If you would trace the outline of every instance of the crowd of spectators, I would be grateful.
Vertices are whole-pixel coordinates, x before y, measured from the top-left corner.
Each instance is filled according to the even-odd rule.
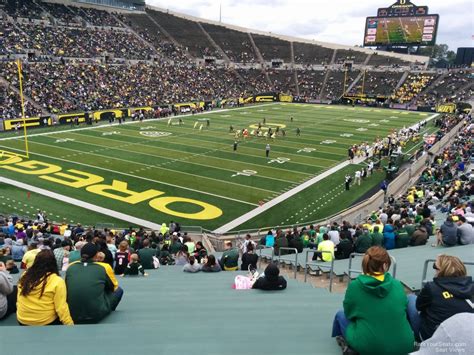
[[[447,73],[445,77],[436,82],[430,90],[418,96],[416,101],[419,106],[433,106],[437,103],[452,102],[460,102],[472,96],[472,91],[474,91],[474,86],[466,88],[470,82],[472,85],[472,74],[465,70],[454,70]]]
[[[116,107],[132,107],[208,99],[238,97],[244,92],[254,92],[251,83],[241,82],[234,71],[228,69],[209,66],[205,67],[187,65],[143,63],[123,65],[112,65],[75,62],[60,63],[31,63],[23,66],[25,79],[24,86],[24,93],[47,110],[54,113],[82,110],[93,110]],[[17,86],[17,79],[16,64],[12,62],[0,62],[0,75],[6,78],[13,85]]]
[[[377,95],[390,96],[394,91],[398,83],[401,79],[402,73],[385,71],[381,72],[377,71],[375,72],[365,72],[365,78],[361,78],[356,85],[352,88],[351,93],[359,93],[363,92]]]
[[[403,84],[392,96],[392,101],[396,103],[404,104],[410,102],[421,93],[426,88],[432,83],[436,76],[434,74],[421,73],[417,74],[410,74],[407,78]]]

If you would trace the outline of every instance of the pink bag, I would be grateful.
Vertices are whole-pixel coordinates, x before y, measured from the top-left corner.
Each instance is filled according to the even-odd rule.
[[[233,288],[237,290],[245,290],[252,289],[253,282],[251,278],[241,275],[236,275],[234,283]]]

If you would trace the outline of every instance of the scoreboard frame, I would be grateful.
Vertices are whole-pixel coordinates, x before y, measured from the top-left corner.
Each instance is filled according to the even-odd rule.
[[[374,17],[367,17],[366,19],[363,42],[365,47],[386,46],[433,46],[436,42],[438,32],[439,18],[439,14],[428,14],[421,16],[416,16],[384,17],[372,16]],[[399,42],[395,43],[385,42],[367,42],[366,39],[368,32],[369,27],[368,26],[369,20],[384,20],[386,19],[391,20],[395,20],[399,19],[402,21],[408,18],[416,18],[422,20],[426,18],[432,18],[436,18],[434,26],[433,37],[430,41],[423,41],[421,37],[421,42]]]
[[[414,4],[409,0],[397,0],[397,2],[386,8],[379,8],[377,12],[377,16],[370,16],[366,18],[363,42],[364,47],[390,47],[394,46],[398,47],[403,46],[431,46],[435,44],[437,39],[439,20],[440,19],[438,14],[428,14],[428,6],[418,6]],[[368,34],[369,26],[369,20],[384,20],[388,19],[393,20],[399,19],[401,25],[403,20],[412,17],[420,18],[432,17],[436,17],[436,21],[433,32],[432,31],[433,37],[430,41],[423,41],[423,34],[422,32],[420,41],[414,42],[405,42],[389,43],[389,41],[385,42],[367,42],[366,38]]]

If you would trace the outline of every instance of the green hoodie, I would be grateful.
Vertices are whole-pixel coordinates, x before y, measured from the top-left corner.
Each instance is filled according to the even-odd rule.
[[[351,321],[346,331],[345,337],[350,347],[361,354],[406,354],[412,352],[415,339],[406,315],[407,303],[407,298],[400,282],[394,279],[390,274],[386,272],[384,281],[380,281],[371,276],[361,275],[349,284],[343,304],[346,317]]]

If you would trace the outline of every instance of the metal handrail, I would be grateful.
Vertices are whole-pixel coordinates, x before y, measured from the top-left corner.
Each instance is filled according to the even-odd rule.
[[[297,248],[284,247],[280,247],[278,251],[278,264],[280,264],[281,256],[281,251],[283,250],[294,251],[295,253],[295,262],[294,273],[294,277],[296,280],[297,276],[298,258],[298,252]]]
[[[426,278],[427,275],[428,265],[430,262],[435,263],[436,261],[436,259],[428,259],[424,261],[423,271],[421,284],[421,288],[423,288],[427,282],[429,282]],[[461,262],[465,265],[474,265],[474,262],[467,261],[463,261]]]
[[[271,258],[272,262],[274,258],[274,249],[273,247],[269,247],[260,245],[261,246],[257,246],[257,250],[261,251],[260,252],[259,261],[259,268],[261,268],[262,256],[262,250],[265,249],[270,249],[272,250],[272,254]]]
[[[352,269],[352,262],[354,258],[358,256],[362,256],[362,257],[366,254],[358,253],[351,253],[349,257],[349,264],[348,271],[347,276],[348,274],[349,279],[352,279],[351,274],[354,273],[361,274],[363,270],[357,269]],[[397,262],[395,258],[391,255],[389,255],[392,262],[391,265],[392,271],[392,275],[395,279],[396,275],[397,267]]]
[[[309,253],[313,253],[317,251],[315,250],[308,250],[307,249],[305,258],[304,275],[304,282],[307,282],[307,276],[309,268],[309,266],[317,266],[321,269],[322,268],[328,268],[329,270],[329,291],[332,292],[333,279],[334,269],[334,254],[330,251],[319,251],[322,253],[328,253],[332,255],[331,263],[328,267],[327,262],[321,261],[313,261],[312,259],[310,263],[308,260]]]

